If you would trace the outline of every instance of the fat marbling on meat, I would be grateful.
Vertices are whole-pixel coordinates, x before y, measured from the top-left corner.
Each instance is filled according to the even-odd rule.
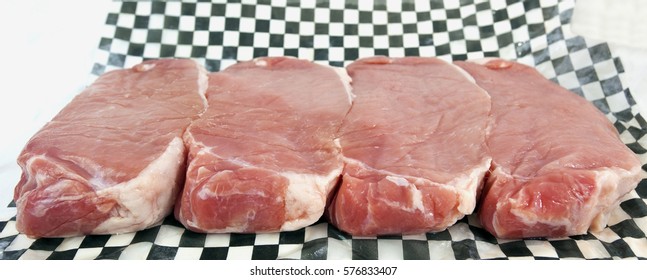
[[[373,57],[358,60],[348,66],[347,70],[352,80],[351,86],[355,96],[354,103],[341,128],[339,134],[345,164],[339,189],[329,208],[328,215],[331,222],[343,231],[357,235],[409,234],[443,230],[474,210],[479,190],[482,185],[484,175],[490,166],[490,160],[485,147],[485,134],[491,99],[460,68],[436,58],[399,58]]]
[[[496,59],[485,59],[472,62],[455,62],[474,77],[478,85],[490,94],[492,101],[491,125],[487,138],[487,144],[493,159],[492,169],[486,184],[478,212],[483,226],[495,236],[503,238],[549,237],[585,234],[588,230],[599,231],[606,225],[609,212],[617,206],[621,197],[633,189],[640,179],[641,165],[635,154],[622,143],[615,128],[604,115],[588,101],[548,80],[533,68],[518,63]]]
[[[202,117],[191,125],[184,137],[189,149],[188,167],[185,186],[175,210],[176,218],[189,229],[200,232],[272,232],[298,229],[316,222],[323,214],[328,197],[337,181],[343,165],[339,145],[335,140],[337,131],[351,104],[351,97],[348,91],[348,77],[343,69],[337,69],[294,58],[273,57],[238,63],[220,72],[211,74],[207,93],[208,109]]]
[[[206,101],[204,97],[207,81],[207,74],[203,67],[191,60],[164,59],[144,62],[130,69],[110,71],[99,77],[96,81],[77,96],[48,123],[29,140],[17,160],[24,173],[15,189],[14,198],[17,207],[16,228],[31,237],[58,237],[91,234],[109,234],[129,232],[145,229],[159,222],[171,212],[184,176],[185,148],[181,137],[188,124],[205,109]]]

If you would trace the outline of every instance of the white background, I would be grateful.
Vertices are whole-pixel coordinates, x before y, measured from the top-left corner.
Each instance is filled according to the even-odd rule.
[[[2,0],[0,4],[0,169],[0,211],[6,211],[5,206],[10,202],[13,195],[13,189],[20,176],[20,170],[16,163],[16,157],[28,139],[49,120],[76,94],[81,91],[89,79],[95,50],[99,44],[101,28],[104,24],[110,3],[110,0],[34,1]]]

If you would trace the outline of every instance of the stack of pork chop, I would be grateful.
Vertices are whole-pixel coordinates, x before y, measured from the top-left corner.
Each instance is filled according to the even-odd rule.
[[[150,60],[129,69],[108,72],[80,94],[29,141],[17,160],[24,173],[15,190],[18,230],[32,237],[45,237],[119,233],[141,230],[157,224],[174,209],[176,218],[189,229],[198,232],[270,232],[294,230],[313,224],[323,216],[341,230],[356,235],[408,234],[444,230],[464,216],[477,212],[485,229],[500,238],[550,237],[580,234],[606,226],[606,216],[640,180],[640,161],[621,141],[608,119],[586,100],[548,81],[531,67],[495,58],[451,64],[435,58],[398,58],[376,57],[361,59],[342,69],[286,57],[267,57],[237,64],[223,71],[210,74],[193,61],[181,59]]]

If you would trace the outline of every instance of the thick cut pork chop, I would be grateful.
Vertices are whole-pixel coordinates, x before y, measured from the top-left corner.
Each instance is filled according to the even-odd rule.
[[[617,206],[620,198],[635,187],[640,178],[640,163],[635,154],[621,142],[615,129],[604,115],[586,100],[547,80],[533,68],[519,64],[498,59],[488,59],[473,62],[455,62],[471,74],[479,85],[489,93],[492,99],[491,128],[487,141],[493,160],[493,167],[486,184],[479,211],[480,219],[485,228],[496,236],[502,238],[551,237],[584,234],[589,228],[593,231],[601,230],[606,224],[608,212]]]
[[[114,70],[103,75],[77,96],[55,117],[31,138],[17,160],[24,172],[16,188],[14,197],[17,207],[17,230],[33,237],[57,237],[90,234],[107,234],[137,231],[156,224],[171,212],[183,179],[186,152],[181,136],[191,121],[204,111],[206,103],[204,96],[208,79],[206,71],[193,61],[168,59],[145,62],[127,70]]]
[[[177,218],[189,229],[200,232],[267,232],[298,229],[314,223],[322,216],[328,196],[337,181],[343,165],[339,145],[335,141],[337,131],[351,104],[351,97],[348,91],[348,77],[343,69],[337,69],[291,58],[276,57],[272,58],[262,58],[236,64],[219,73],[211,74],[207,96],[209,107],[203,116],[191,125],[184,137],[189,149],[189,162],[185,186],[175,212]]]
[[[443,230],[474,210],[477,196],[485,173],[491,164],[484,143],[490,104],[489,96],[481,89],[459,68],[435,58],[413,58],[391,59],[384,57],[375,57],[358,60],[347,67],[355,97],[353,105],[340,130],[340,141],[345,162],[341,185],[329,209],[329,217],[332,223],[342,230],[355,235],[403,234]]]

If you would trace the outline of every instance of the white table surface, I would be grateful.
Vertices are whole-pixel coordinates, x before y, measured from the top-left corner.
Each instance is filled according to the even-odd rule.
[[[2,134],[0,138],[0,215],[12,215],[5,206],[11,201],[14,187],[20,176],[20,170],[16,163],[16,157],[28,139],[60,110],[70,99],[84,88],[89,80],[94,54],[99,42],[101,32],[111,1],[107,0],[22,1],[16,0],[2,0],[0,4],[0,56],[0,93],[2,97],[0,104],[0,130]],[[624,45],[611,44],[613,50],[620,55],[627,74],[627,81],[634,97],[642,108],[642,113],[647,111],[647,51]],[[585,18],[593,15],[581,14]]]

